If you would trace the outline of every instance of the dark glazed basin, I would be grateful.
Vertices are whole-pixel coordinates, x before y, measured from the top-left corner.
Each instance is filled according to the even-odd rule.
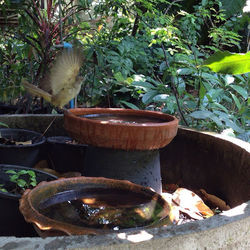
[[[78,108],[74,109],[66,110],[64,114],[64,127],[71,137],[82,142],[82,143],[98,147],[128,150],[149,150],[158,149],[163,147],[170,143],[177,133],[178,125],[178,120],[173,116],[159,112],[139,110],[103,108]]]
[[[172,224],[168,218],[170,209],[168,204],[161,196],[150,189],[127,181],[122,181],[104,178],[75,177],[73,178],[60,179],[55,181],[41,183],[35,188],[31,190],[27,190],[20,200],[20,210],[28,222],[34,223],[39,230],[41,236],[49,236],[53,231],[53,235],[66,235],[97,234],[119,231],[134,228],[146,228],[154,225],[163,219],[168,224]]]

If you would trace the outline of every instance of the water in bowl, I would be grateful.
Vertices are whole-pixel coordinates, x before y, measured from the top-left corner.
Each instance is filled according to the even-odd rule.
[[[48,199],[44,201],[40,204],[39,211],[42,214],[52,219],[82,227],[94,228],[106,230],[117,230],[130,228],[143,227],[155,223],[162,219],[162,215],[167,213],[166,209],[161,203],[156,200],[128,191],[104,190],[100,189],[98,190],[93,190],[91,195],[86,193],[80,197],[76,194],[71,196],[73,199],[66,195],[63,199],[57,199],[61,194]]]
[[[114,123],[119,123],[138,124],[159,123],[167,122],[165,120],[154,117],[138,116],[134,115],[120,114],[114,114],[104,113],[102,114],[88,114],[80,116],[82,117],[94,120],[103,121]]]

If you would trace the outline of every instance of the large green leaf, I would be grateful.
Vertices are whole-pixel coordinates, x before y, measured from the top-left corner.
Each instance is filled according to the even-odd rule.
[[[161,102],[165,102],[169,99],[169,95],[167,94],[158,94],[160,95],[156,95],[153,99],[154,101]]]
[[[239,100],[233,93],[229,92],[231,95],[239,111],[241,108],[241,104]]]
[[[248,94],[247,89],[246,91],[243,87],[235,85],[228,85],[232,88],[245,99],[249,98],[248,97]]]
[[[149,90],[154,88],[155,87],[151,84],[147,82],[139,81],[135,81],[130,85],[142,88],[146,90]]]
[[[135,105],[132,103],[122,100],[120,100],[120,103],[124,104],[130,108],[135,110],[139,110],[139,108]]]
[[[152,101],[153,101],[153,99],[158,93],[158,91],[156,90],[150,90],[145,94],[144,94],[142,98],[142,102],[147,105],[148,104]]]
[[[228,74],[242,74],[250,72],[250,52],[249,52],[245,54],[237,54],[231,53],[227,51],[223,52],[219,51],[220,52],[217,52],[206,60],[203,64],[203,66],[209,67],[212,71],[219,73]]]
[[[223,125],[216,115],[215,115],[211,112],[207,110],[202,110],[204,111],[195,111],[189,114],[190,117],[197,119],[206,119],[208,118],[215,122],[219,127],[223,126]]]

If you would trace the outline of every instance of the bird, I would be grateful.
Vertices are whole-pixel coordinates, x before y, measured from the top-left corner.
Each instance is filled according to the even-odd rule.
[[[50,70],[49,74],[42,80],[39,87],[29,83],[24,77],[21,82],[24,87],[30,94],[41,97],[55,106],[62,109],[67,103],[78,95],[80,91],[83,81],[83,77],[79,76],[80,67],[82,66],[83,62],[83,58],[79,50],[80,49],[73,49],[69,50],[63,50],[56,59]]]

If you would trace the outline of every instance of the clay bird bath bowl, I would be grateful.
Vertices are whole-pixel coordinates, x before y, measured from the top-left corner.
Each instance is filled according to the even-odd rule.
[[[26,190],[20,201],[20,210],[24,216],[25,220],[34,224],[40,236],[65,235],[99,234],[142,228],[152,227],[163,220],[167,224],[171,224],[168,216],[170,208],[167,202],[158,194],[147,188],[132,183],[128,181],[123,181],[101,178],[74,177],[74,178],[59,179],[55,181],[41,183],[32,190]]]
[[[82,174],[89,177],[103,177],[122,180],[128,180],[134,183],[153,188],[157,193],[162,193],[159,153],[159,148],[164,147],[170,143],[177,133],[178,125],[178,120],[173,116],[159,112],[139,110],[104,108],[77,108],[64,111],[64,127],[70,136],[84,144],[89,144],[86,154],[84,166]]]
[[[78,140],[82,143],[92,145],[92,146],[126,150],[152,150],[161,148],[170,143],[177,133],[178,121],[176,118],[170,115],[159,112],[139,110],[125,109],[101,108],[77,108],[75,109],[66,110],[64,114],[64,127],[70,136]]]

